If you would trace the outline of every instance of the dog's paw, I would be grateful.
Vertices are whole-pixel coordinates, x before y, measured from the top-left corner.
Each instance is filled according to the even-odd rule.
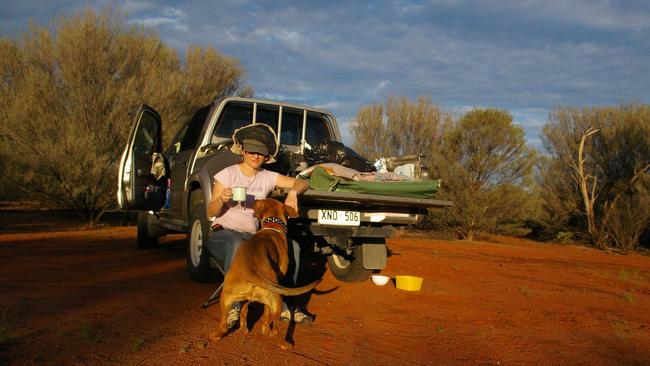
[[[283,340],[279,342],[279,345],[281,349],[288,350],[293,349],[294,345],[284,340]]]
[[[224,332],[218,331],[213,331],[215,332],[211,332],[208,337],[209,337],[210,340],[219,340],[223,338],[225,334]]]

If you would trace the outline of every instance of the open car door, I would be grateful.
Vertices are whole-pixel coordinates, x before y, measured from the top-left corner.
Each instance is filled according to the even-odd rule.
[[[166,182],[165,176],[161,176],[160,171],[164,172],[165,163],[161,154],[162,150],[162,122],[158,113],[152,108],[143,104],[139,109],[134,120],[127,145],[122,155],[119,166],[117,198],[119,207],[124,210],[159,210],[163,205],[165,200]],[[152,165],[156,165],[159,169],[152,171]]]

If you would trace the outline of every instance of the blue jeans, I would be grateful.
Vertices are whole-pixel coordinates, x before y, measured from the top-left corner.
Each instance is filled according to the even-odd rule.
[[[241,245],[243,241],[247,240],[254,234],[227,229],[220,230],[211,232],[208,238],[206,245],[211,255],[223,262],[225,274],[227,273],[233,261],[235,254]],[[292,279],[292,285],[296,285],[300,261],[300,246],[295,240],[287,239],[293,244],[288,246],[289,254],[289,274],[293,268]],[[291,259],[293,255],[293,264]]]

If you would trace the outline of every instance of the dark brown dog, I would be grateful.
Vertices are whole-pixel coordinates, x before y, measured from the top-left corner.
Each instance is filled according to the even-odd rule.
[[[255,200],[254,210],[256,215],[261,221],[261,229],[248,240],[242,243],[236,253],[231,266],[225,277],[220,301],[221,309],[221,315],[218,330],[211,336],[216,339],[222,338],[228,331],[226,313],[234,302],[245,301],[240,314],[240,328],[248,332],[246,319],[248,302],[256,302],[264,304],[264,312],[262,318],[262,334],[278,335],[278,342],[281,348],[286,349],[292,348],[291,344],[285,341],[279,331],[280,316],[282,309],[282,302],[281,295],[293,296],[307,292],[315,287],[321,280],[315,281],[305,286],[294,288],[287,288],[279,285],[279,281],[286,275],[288,264],[288,244],[286,236],[286,225],[288,217],[297,217],[295,210],[274,199]]]

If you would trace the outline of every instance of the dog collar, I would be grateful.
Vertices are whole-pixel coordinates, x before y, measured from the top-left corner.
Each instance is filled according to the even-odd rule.
[[[281,232],[286,235],[287,231],[288,231],[286,223],[279,218],[277,217],[268,217],[264,219],[263,219],[261,223],[262,225],[262,229],[269,229]]]

